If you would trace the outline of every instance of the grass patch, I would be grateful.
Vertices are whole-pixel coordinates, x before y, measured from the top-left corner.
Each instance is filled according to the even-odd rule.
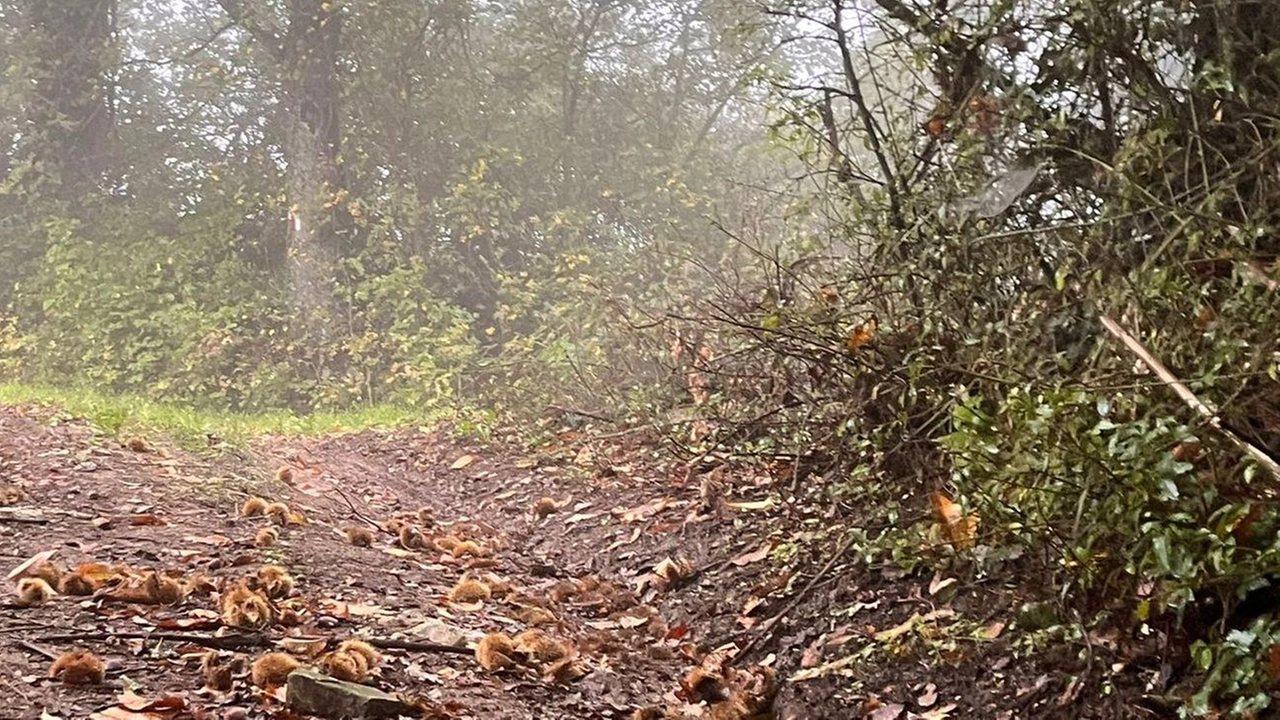
[[[208,433],[234,445],[241,445],[256,437],[271,434],[298,436],[312,436],[377,428],[391,428],[434,424],[450,414],[446,411],[430,412],[390,406],[376,406],[335,413],[296,414],[286,411],[258,413],[241,413],[210,411],[128,396],[105,395],[97,391],[80,389],[72,390],[15,383],[0,383],[0,403],[45,405],[90,422],[98,432],[117,437],[134,434],[150,437],[162,435],[185,447],[193,449],[207,448]]]

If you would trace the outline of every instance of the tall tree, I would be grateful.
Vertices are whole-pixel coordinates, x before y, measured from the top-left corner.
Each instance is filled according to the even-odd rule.
[[[64,199],[77,198],[99,181],[106,165],[107,149],[113,122],[113,70],[117,65],[113,39],[118,0],[69,0],[65,2],[42,2],[34,0],[27,4],[26,15],[31,34],[27,66],[33,91],[29,99],[28,114],[31,139],[27,144],[29,161],[40,177],[54,185],[58,196]]]
[[[277,89],[279,141],[286,165],[286,193],[289,204],[289,266],[294,305],[306,324],[323,334],[333,311],[336,264],[343,225],[341,203],[335,201],[343,185],[340,168],[343,116],[338,66],[342,40],[343,5],[331,0],[287,0],[279,5],[262,5],[234,0],[217,0],[228,16],[253,39],[257,49],[266,57]]]

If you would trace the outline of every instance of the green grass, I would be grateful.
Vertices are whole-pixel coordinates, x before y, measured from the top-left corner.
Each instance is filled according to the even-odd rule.
[[[108,395],[96,391],[79,389],[71,390],[15,383],[0,383],[0,404],[37,404],[51,407],[73,417],[86,419],[101,433],[118,437],[135,434],[151,438],[161,434],[188,448],[208,448],[206,435],[210,434],[233,445],[241,445],[256,437],[272,434],[299,436],[310,436],[357,431],[372,428],[391,428],[434,424],[449,415],[443,411],[430,412],[390,406],[376,406],[337,413],[321,413],[299,415],[286,411],[258,413],[238,413],[201,410],[181,405],[158,402],[136,397]]]

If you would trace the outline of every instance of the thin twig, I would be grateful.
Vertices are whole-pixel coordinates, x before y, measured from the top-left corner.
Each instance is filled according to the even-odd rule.
[[[80,642],[88,640],[127,639],[154,640],[177,642],[185,642],[216,649],[232,650],[246,648],[270,646],[274,642],[269,634],[235,634],[223,636],[216,636],[192,633],[146,632],[109,632],[58,634],[35,638],[40,642],[56,643],[61,642]]]
[[[375,647],[383,649],[397,649],[410,651],[452,653],[453,654],[471,655],[475,652],[467,647],[422,641],[416,641],[374,638],[361,638]]]
[[[791,600],[783,609],[760,625],[760,629],[756,636],[731,658],[730,662],[745,657],[753,648],[772,635],[773,627],[800,604],[811,589],[815,587],[832,569],[840,558],[844,556],[860,535],[848,530],[848,536],[826,563],[809,581],[805,586],[795,593]]]
[[[16,640],[14,644],[36,654],[40,655],[52,661],[58,659],[58,654],[33,643],[23,640]]]
[[[331,485],[332,489],[341,497],[348,506],[352,513],[358,518],[371,525],[376,529],[380,531],[386,531],[382,525],[368,517],[358,510],[353,502],[343,491],[343,490],[335,485]]]
[[[1217,409],[1197,396],[1156,358],[1137,340],[1112,319],[1106,316],[1100,316],[1101,324],[1128,348],[1190,407],[1206,419],[1209,425],[1217,430],[1269,471],[1276,479],[1280,479],[1280,464],[1264,450],[1252,444],[1236,433],[1223,425]]]
[[[565,414],[570,414],[577,415],[593,419],[610,424],[618,424],[615,419],[601,414],[574,408],[568,408],[561,406],[552,404],[547,406],[547,409]]]

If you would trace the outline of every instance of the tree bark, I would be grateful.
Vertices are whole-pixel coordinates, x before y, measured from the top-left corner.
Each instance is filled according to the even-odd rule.
[[[267,17],[260,6],[235,0],[217,0],[223,9],[267,54],[276,72],[279,89],[281,146],[286,164],[286,194],[289,205],[288,268],[293,304],[305,329],[324,337],[335,315],[335,278],[344,218],[340,164],[342,111],[337,63],[342,41],[340,2],[323,0],[286,0],[282,27]]]
[[[287,192],[290,204],[289,269],[296,310],[312,321],[312,328],[323,335],[334,312],[335,273],[338,259],[341,210],[339,157],[341,145],[341,109],[337,65],[341,39],[340,16],[333,11],[333,3],[316,0],[290,0],[288,28],[283,59],[283,148],[287,165]]]

